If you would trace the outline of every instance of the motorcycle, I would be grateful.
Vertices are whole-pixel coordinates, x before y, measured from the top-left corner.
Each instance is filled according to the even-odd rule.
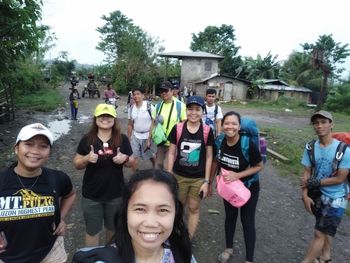
[[[114,98],[105,98],[105,103],[108,104],[113,105],[115,108],[116,109],[118,108],[117,99],[120,99],[119,95],[118,97]]]
[[[82,97],[86,97],[84,96],[88,94],[89,96],[89,98],[94,98],[94,97],[96,94],[99,99],[100,97],[100,91],[99,91],[97,86],[94,81],[90,80],[88,84],[83,86],[85,87],[84,88],[82,93]]]

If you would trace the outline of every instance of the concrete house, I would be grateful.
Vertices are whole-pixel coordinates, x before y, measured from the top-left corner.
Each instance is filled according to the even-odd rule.
[[[168,58],[176,58],[181,60],[181,89],[184,89],[185,85],[188,90],[189,90],[198,95],[205,94],[205,89],[204,92],[200,90],[196,83],[210,77],[214,74],[219,74],[219,62],[225,57],[200,51],[195,52],[174,52],[162,53],[157,56]]]
[[[273,101],[277,100],[280,96],[291,97],[303,102],[309,103],[312,90],[304,87],[300,87],[290,86],[285,82],[281,80],[277,79],[264,79],[260,81],[263,84],[258,85],[258,88],[255,93],[254,98],[262,98],[268,100],[273,100]]]
[[[227,75],[223,75],[216,73],[211,76],[195,82],[195,85],[197,89],[197,94],[201,95],[205,95],[206,88],[213,88],[217,90],[218,97],[222,100],[226,101],[235,100],[246,100],[248,90],[251,85],[249,81],[233,77]]]

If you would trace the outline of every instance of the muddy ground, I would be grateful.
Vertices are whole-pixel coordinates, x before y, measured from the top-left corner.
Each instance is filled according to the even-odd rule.
[[[313,217],[306,212],[300,198],[300,190],[295,179],[279,176],[277,170],[272,166],[272,162],[268,161],[261,175],[261,189],[257,211],[256,220],[257,236],[256,245],[255,262],[274,263],[286,263],[301,262],[302,258],[312,237],[314,221]],[[16,120],[0,125],[0,168],[7,166],[13,159],[13,145],[15,141],[15,136],[23,125],[38,121],[50,126],[56,137],[51,156],[47,166],[62,170],[70,176],[78,193],[78,199],[67,221],[69,228],[65,237],[66,247],[70,258],[76,249],[83,247],[84,233],[84,224],[80,208],[81,186],[83,171],[78,171],[73,167],[72,160],[81,137],[88,129],[94,107],[103,100],[97,99],[82,98],[79,103],[78,121],[70,121],[69,105],[67,103],[51,113],[41,113],[21,110],[16,112]],[[198,263],[214,263],[218,253],[224,249],[224,215],[223,202],[217,195],[209,199],[203,201],[201,211],[201,219],[194,242],[194,253]],[[292,112],[276,113],[252,109],[241,111],[243,115],[252,117],[261,125],[273,124],[294,129],[305,127],[308,123],[308,118],[294,116]],[[333,244],[333,263],[350,263],[350,217],[345,217],[339,228]],[[230,262],[235,263],[244,262],[245,250],[241,226],[239,222],[234,240],[234,256]],[[118,116],[123,131],[126,132],[127,121],[126,114],[122,112],[125,107],[125,97],[119,101]],[[63,97],[68,98],[68,85],[60,87]],[[126,178],[131,175],[129,169],[125,169]],[[149,167],[149,163],[143,163],[142,167]],[[79,90],[81,91],[84,83],[80,83]],[[210,210],[215,210],[219,213],[210,213]]]

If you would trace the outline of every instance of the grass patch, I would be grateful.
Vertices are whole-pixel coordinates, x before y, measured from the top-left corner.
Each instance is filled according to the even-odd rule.
[[[27,109],[41,111],[45,112],[54,110],[55,109],[61,104],[63,103],[63,99],[58,90],[56,89],[43,89],[38,91],[31,94],[17,96],[16,101],[16,107],[20,109]]]

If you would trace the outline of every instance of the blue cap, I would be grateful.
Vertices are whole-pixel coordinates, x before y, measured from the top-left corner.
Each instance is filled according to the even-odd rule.
[[[196,104],[202,107],[204,107],[205,103],[204,98],[200,96],[198,96],[194,95],[196,96],[191,96],[187,99],[186,103],[186,107],[187,106],[191,104]]]

